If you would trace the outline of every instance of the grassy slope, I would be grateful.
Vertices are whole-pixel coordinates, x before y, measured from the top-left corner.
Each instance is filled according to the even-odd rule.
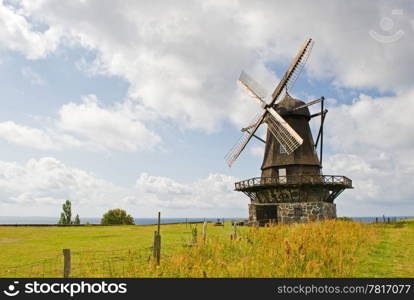
[[[349,222],[332,222],[290,226],[278,226],[256,230],[248,228],[239,228],[239,241],[230,241],[231,226],[219,227],[208,225],[208,243],[207,247],[185,248],[181,246],[191,239],[191,229],[184,224],[162,226],[163,265],[156,267],[148,261],[151,254],[150,250],[155,226],[76,227],[61,228],[55,227],[0,227],[0,266],[3,271],[0,276],[61,276],[61,249],[70,248],[73,253],[74,276],[176,276],[250,277],[305,276],[316,277],[320,276],[339,277],[343,276],[372,277],[414,277],[414,221],[394,224],[366,225]],[[42,265],[11,269],[8,274],[3,266],[30,264],[48,258],[55,259]],[[122,259],[122,263],[116,263],[116,259]],[[201,224],[197,230],[201,233]]]
[[[414,277],[414,220],[413,220],[392,224],[372,225],[377,226],[380,233],[377,243],[369,252],[359,266],[358,270],[355,275],[358,277]]]

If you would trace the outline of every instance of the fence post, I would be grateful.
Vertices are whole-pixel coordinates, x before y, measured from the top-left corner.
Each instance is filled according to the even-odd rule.
[[[160,264],[160,257],[161,245],[160,226],[160,212],[158,212],[158,216],[157,229],[154,233],[153,251],[153,255],[155,260],[158,265]]]
[[[231,238],[232,240],[236,240],[237,238],[237,224],[235,221],[233,224],[233,233],[231,234]]]
[[[208,222],[204,221],[202,231],[203,245],[207,244],[206,243],[207,227],[207,223]]]
[[[153,247],[153,256],[156,260],[157,254],[156,254],[157,252],[157,231],[154,231]]]
[[[192,238],[191,245],[193,246],[197,245],[197,225],[196,223],[194,229],[191,225],[191,223],[190,223]]]
[[[157,228],[157,232],[159,236],[160,233],[160,218],[161,214],[162,213],[158,212],[158,217]]]
[[[64,262],[63,277],[65,278],[69,278],[71,270],[71,256],[70,249],[63,249]]]

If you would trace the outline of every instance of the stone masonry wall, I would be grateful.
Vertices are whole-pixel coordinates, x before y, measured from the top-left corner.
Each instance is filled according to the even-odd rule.
[[[332,203],[322,202],[311,202],[289,203],[281,203],[277,205],[277,219],[278,223],[304,223],[310,221],[324,220],[328,219],[332,219],[336,218],[336,205]]]

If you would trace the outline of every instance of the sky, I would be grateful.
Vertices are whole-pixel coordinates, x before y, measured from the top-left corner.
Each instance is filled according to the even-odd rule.
[[[0,216],[59,216],[63,201],[70,198],[75,215],[98,218],[110,208],[123,208],[136,217],[154,217],[159,210],[164,217],[246,217],[249,200],[246,195],[234,191],[234,181],[259,176],[264,147],[259,141],[252,141],[231,169],[225,164],[224,156],[238,138],[241,128],[247,125],[260,109],[235,83],[241,71],[245,70],[271,93],[303,42],[310,37],[315,41],[311,57],[291,93],[305,102],[324,96],[329,112],[325,122],[323,174],[347,176],[353,180],[354,189],[345,191],[336,200],[338,216],[414,215],[414,192],[412,181],[414,174],[414,73],[414,5],[412,1],[183,1],[76,0],[64,1],[41,0],[14,1],[0,1]],[[311,125],[314,133],[319,125],[315,119]]]

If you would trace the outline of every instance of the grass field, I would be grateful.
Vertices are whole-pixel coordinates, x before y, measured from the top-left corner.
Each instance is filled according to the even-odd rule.
[[[153,261],[151,249],[155,226],[61,227],[0,227],[0,277],[61,277],[63,262],[62,249],[70,247],[72,255],[72,277],[79,277],[414,277],[414,220],[387,224],[365,224],[339,220],[291,225],[279,225],[263,228],[238,227],[237,239],[231,241],[232,228],[228,222],[223,228],[209,224],[207,230],[207,244],[203,245],[200,235],[202,225],[198,224],[199,240],[198,246],[192,247],[186,246],[192,238],[190,226],[183,224],[161,225],[162,247],[161,265],[157,266]]]

